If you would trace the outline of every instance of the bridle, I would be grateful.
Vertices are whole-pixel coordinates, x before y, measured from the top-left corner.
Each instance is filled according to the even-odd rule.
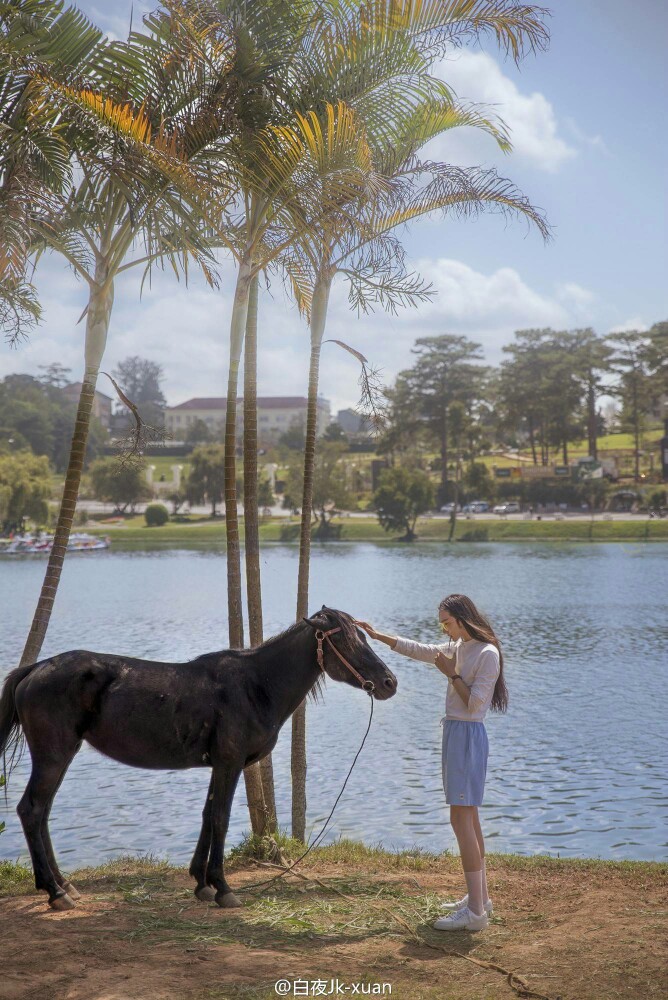
[[[323,642],[327,642],[330,649],[334,652],[337,657],[359,682],[362,688],[370,694],[374,691],[375,686],[372,681],[364,679],[346,658],[340,652],[329,637],[343,630],[340,626],[326,631],[319,629],[315,629],[315,635],[317,642],[317,659],[318,665],[323,673],[326,673],[324,667],[324,659]],[[308,619],[304,619],[313,628],[313,623]]]

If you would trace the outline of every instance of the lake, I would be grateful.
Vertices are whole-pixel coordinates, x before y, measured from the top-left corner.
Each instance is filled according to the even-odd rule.
[[[623,859],[667,860],[668,760],[665,720],[668,689],[667,546],[660,544],[423,544],[413,546],[340,543],[314,548],[311,572],[312,611],[324,604],[343,609],[387,632],[438,642],[437,604],[446,593],[465,592],[490,615],[504,646],[510,705],[507,715],[487,715],[491,751],[482,824],[491,851]],[[224,554],[219,551],[160,551],[68,556],[43,656],[78,647],[158,659],[184,660],[227,645]],[[375,703],[372,729],[323,842],[345,836],[393,849],[418,847],[435,851],[455,848],[441,786],[440,743],[446,679],[434,668],[373,645],[399,679],[399,693],[388,702]],[[119,854],[151,852],[187,864],[196,842],[209,771],[151,772],[120,766],[85,746],[70,768],[53,807],[50,830],[64,869],[102,862]],[[317,833],[331,809],[369,722],[369,702],[360,691],[328,681],[324,704],[308,705],[308,833]],[[31,557],[0,561],[2,661],[0,679],[18,662],[42,580],[44,561]],[[294,613],[298,554],[295,547],[276,545],[263,549],[265,635],[286,628]],[[28,857],[15,808],[28,776],[28,753],[10,780],[7,805],[0,806],[7,828],[0,836],[0,858]],[[289,827],[289,722],[273,752],[280,825]],[[249,825],[242,780],[234,803],[227,845],[239,842]]]

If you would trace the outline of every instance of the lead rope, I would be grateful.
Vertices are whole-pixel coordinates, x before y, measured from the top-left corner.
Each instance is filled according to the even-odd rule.
[[[322,828],[318,834],[311,842],[304,853],[298,858],[291,865],[274,877],[263,881],[243,885],[234,890],[236,892],[241,892],[261,886],[270,884],[277,881],[292,871],[308,854],[317,844],[324,834],[337,805],[342,795],[351,774],[362,750],[371,726],[373,715],[373,698],[370,693],[370,712],[368,725],[361,744],[357,752],[341,789],[327,818]]]

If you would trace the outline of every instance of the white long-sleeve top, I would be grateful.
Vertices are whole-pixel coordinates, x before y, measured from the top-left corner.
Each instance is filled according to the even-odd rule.
[[[446,719],[454,719],[464,721],[483,721],[490,706],[495,686],[500,670],[499,652],[494,645],[472,639],[464,641],[458,639],[455,643],[429,644],[419,643],[409,639],[399,637],[393,650],[401,654],[421,661],[434,664],[436,657],[439,652],[450,658],[454,655],[456,660],[455,671],[469,688],[470,696],[468,706],[459,695],[453,683],[449,678],[446,699]]]

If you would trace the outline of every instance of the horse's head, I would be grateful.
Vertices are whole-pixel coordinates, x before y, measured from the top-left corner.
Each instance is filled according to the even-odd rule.
[[[305,620],[313,629],[318,646],[323,650],[321,666],[324,672],[335,681],[341,681],[368,690],[379,700],[385,700],[393,696],[397,689],[397,678],[371,648],[363,631],[355,625],[354,619],[347,613],[323,606],[320,612]]]

